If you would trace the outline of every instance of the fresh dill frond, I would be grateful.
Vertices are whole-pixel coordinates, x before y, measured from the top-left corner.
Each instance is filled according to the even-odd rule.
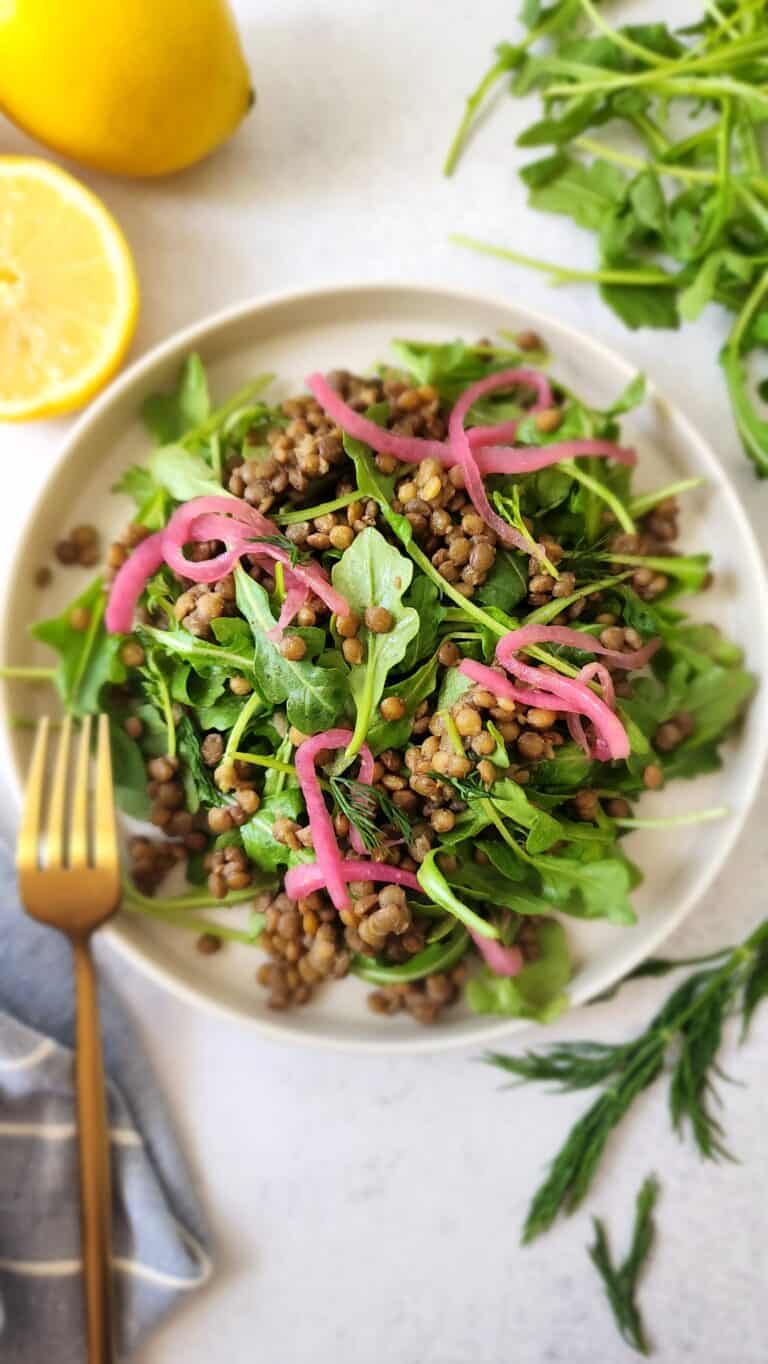
[[[345,816],[357,831],[367,851],[372,852],[382,846],[382,832],[375,821],[379,813],[386,824],[391,825],[402,838],[409,839],[411,834],[410,823],[404,811],[395,805],[388,793],[371,785],[338,775],[330,778],[331,792],[338,811]]]
[[[267,544],[283,550],[289,555],[290,567],[295,567],[297,563],[307,562],[311,556],[302,550],[287,536],[278,533],[274,535],[256,536],[249,537],[249,543],[260,544]]]
[[[624,1044],[612,1045],[590,1042],[563,1043],[518,1057],[493,1054],[487,1060],[522,1081],[554,1082],[562,1092],[602,1085],[602,1092],[572,1128],[550,1165],[549,1172],[531,1201],[523,1232],[523,1241],[530,1241],[550,1227],[559,1214],[574,1212],[588,1192],[611,1134],[631,1108],[637,1096],[664,1073],[669,1073],[669,1111],[673,1126],[681,1134],[687,1125],[703,1158],[730,1159],[719,1117],[713,1111],[716,1079],[724,1077],[718,1061],[727,1020],[740,1012],[744,1035],[759,1004],[768,997],[768,919],[739,946],[723,950],[719,964],[691,974],[673,992],[642,1033]]]
[[[659,1184],[654,1174],[644,1180],[637,1196],[631,1244],[627,1255],[621,1265],[615,1267],[611,1255],[604,1225],[600,1218],[593,1218],[595,1241],[587,1250],[603,1282],[604,1288],[620,1334],[629,1346],[644,1355],[650,1354],[648,1340],[637,1300],[638,1281],[653,1244],[654,1234],[653,1212],[659,1191]]]

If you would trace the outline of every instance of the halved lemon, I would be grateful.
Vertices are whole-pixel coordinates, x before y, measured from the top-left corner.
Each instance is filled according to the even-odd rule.
[[[61,413],[82,405],[115,372],[133,336],[137,314],[138,292],[133,256],[120,229],[103,204],[71,175],[43,159],[0,156],[0,420],[25,420]]]

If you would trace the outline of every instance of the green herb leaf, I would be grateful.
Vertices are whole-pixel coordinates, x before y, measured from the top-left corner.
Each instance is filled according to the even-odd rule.
[[[168,393],[151,395],[144,400],[141,411],[145,424],[159,445],[164,445],[177,440],[192,428],[200,426],[210,414],[210,402],[205,371],[199,356],[193,353],[184,361],[176,387]]]
[[[32,636],[55,650],[60,658],[55,677],[55,684],[68,712],[76,716],[96,713],[100,710],[102,693],[107,683],[119,683],[125,680],[126,670],[119,655],[125,637],[107,634],[103,622],[106,599],[103,583],[99,576],[57,616],[31,626]],[[71,623],[73,612],[88,612],[89,623],[85,629],[75,629]]]
[[[660,1188],[656,1176],[650,1175],[644,1182],[637,1196],[631,1246],[625,1259],[618,1268],[613,1263],[603,1222],[597,1218],[593,1218],[595,1241],[589,1248],[589,1254],[600,1276],[619,1331],[626,1343],[643,1355],[650,1352],[646,1333],[636,1299],[638,1280],[653,1245],[654,1231],[652,1216]]]
[[[362,625],[357,638],[364,644],[365,656],[361,664],[351,667],[349,685],[357,713],[354,736],[347,750],[347,757],[358,752],[369,729],[375,708],[381,699],[389,671],[405,657],[407,646],[419,630],[419,617],[415,609],[403,605],[403,596],[410,584],[413,571],[411,562],[403,556],[375,528],[367,528],[358,535],[332,569],[333,586],[347,599],[352,611],[364,618],[367,607],[383,607],[393,616],[393,627],[387,632],[377,633]]]
[[[467,1000],[473,1012],[496,1014],[545,1022],[553,1021],[568,1005],[565,989],[571,976],[571,965],[565,935],[561,925],[553,920],[541,920],[536,923],[539,956],[536,960],[526,965],[516,977],[500,977],[484,967],[482,974],[471,978],[466,987]]]
[[[168,444],[160,447],[149,458],[149,470],[155,481],[177,502],[184,502],[205,496],[228,497],[232,496],[222,485],[203,456],[188,449],[182,444]]]
[[[120,723],[110,720],[110,741],[115,799],[119,809],[136,819],[148,819],[151,806],[147,791],[147,774],[143,754],[137,742],[130,738]]]
[[[128,468],[117,483],[112,488],[112,492],[132,497],[136,505],[135,522],[152,530],[157,530],[165,525],[168,515],[168,499],[166,491],[146,467],[135,465]]]
[[[273,706],[285,701],[289,722],[306,734],[313,734],[331,727],[344,709],[347,693],[345,676],[337,670],[320,667],[305,660],[295,661],[284,658],[279,649],[266,636],[276,623],[270,609],[266,591],[238,565],[235,571],[237,604],[250,625],[252,636],[252,660],[246,675],[254,677],[263,696]]]
[[[449,970],[465,956],[469,946],[469,937],[462,925],[456,925],[451,933],[445,940],[431,944],[402,964],[394,965],[377,962],[362,956],[353,957],[351,969],[354,974],[374,985],[385,986],[412,982],[437,972]]]

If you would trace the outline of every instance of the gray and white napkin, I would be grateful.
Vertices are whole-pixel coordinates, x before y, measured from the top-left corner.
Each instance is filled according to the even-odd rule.
[[[9,851],[0,846],[0,1360],[9,1364],[85,1364],[72,1040],[74,1003],[68,944],[55,932],[27,918],[20,907]],[[165,1105],[128,1014],[112,991],[100,989],[105,1058],[108,1075],[113,1183],[113,1246],[120,1359],[127,1359],[145,1334],[178,1300],[204,1283],[211,1271],[202,1216],[192,1177],[175,1139]]]

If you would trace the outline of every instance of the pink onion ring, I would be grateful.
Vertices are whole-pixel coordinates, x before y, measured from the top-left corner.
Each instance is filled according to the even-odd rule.
[[[341,862],[341,870],[345,883],[360,881],[384,882],[398,884],[423,894],[423,890],[414,874],[399,867],[372,861],[357,861],[351,860]],[[286,874],[284,882],[286,894],[293,900],[301,899],[318,890],[328,888],[322,867],[316,862],[297,865],[290,868]]]
[[[483,474],[529,474],[571,458],[590,457],[600,457],[611,458],[624,465],[633,466],[638,462],[636,452],[608,441],[595,439],[580,439],[539,447],[519,447],[511,449],[495,442],[486,444],[476,453],[477,464]],[[474,449],[477,443],[472,439],[480,428],[474,428],[467,433]]]
[[[603,740],[597,734],[592,746],[586,735],[581,717],[569,712],[566,723],[570,737],[581,747],[585,754],[600,761],[605,761],[608,757]],[[615,710],[615,691],[612,677],[605,666],[597,662],[590,662],[579,671],[578,680],[585,683],[596,679],[600,684],[604,701],[611,711]]]
[[[524,966],[524,958],[520,948],[514,945],[506,946],[497,941],[483,937],[471,929],[470,934],[478,950],[488,966],[497,976],[512,977],[518,975]]]
[[[328,416],[349,435],[365,443],[378,453],[390,454],[402,462],[417,463],[428,457],[436,458],[447,466],[456,462],[446,444],[440,441],[402,435],[389,431],[353,410],[331,386],[322,374],[315,372],[306,379],[307,387]],[[509,387],[517,383],[533,388],[537,394],[536,402],[530,411],[553,405],[553,395],[546,377],[533,370],[521,368],[504,371],[502,375],[487,376],[495,380],[501,377],[505,382],[493,384],[493,388]],[[473,447],[514,438],[518,423],[514,421],[474,428],[469,435]]]
[[[607,649],[590,637],[564,627],[540,625],[529,625],[510,632],[499,641],[496,650],[497,658],[507,670],[531,686],[540,685],[540,670],[522,662],[517,656],[518,651],[532,644],[555,642],[586,651],[600,653],[623,667],[642,667],[658,646],[659,641],[653,641],[630,654],[623,654]],[[569,679],[554,673],[547,673],[547,686],[556,697],[571,703],[568,709],[577,711],[592,721],[598,739],[603,741],[599,749],[606,757],[600,760],[628,758],[630,750],[628,737],[623,726],[604,701],[597,697],[583,681]]]
[[[557,625],[530,624],[510,632],[501,639],[496,649],[496,654],[503,666],[507,667],[506,656],[513,655],[530,645],[552,643],[603,656],[614,667],[630,670],[637,670],[645,666],[661,645],[659,638],[650,640],[638,650],[623,652],[612,650],[601,644],[599,640],[580,631]]]
[[[158,531],[147,537],[138,544],[120,568],[111,586],[105,617],[106,630],[111,633],[129,633],[133,625],[134,610],[149,577],[159,569],[163,562],[163,531]]]
[[[305,605],[309,597],[310,593],[305,584],[297,582],[287,587],[286,595],[282,604],[277,624],[267,632],[267,638],[274,643],[279,643],[286,627],[292,623],[298,613]]]
[[[468,387],[460,396],[454,405],[449,418],[449,441],[451,454],[464,473],[465,488],[478,514],[502,541],[539,558],[546,557],[543,548],[528,539],[518,530],[493,511],[488,500],[481,473],[464,426],[465,417],[475,402],[485,394],[510,385],[521,371],[508,370],[489,376]]]
[[[295,758],[296,770],[307,810],[316,856],[316,865],[322,874],[321,885],[325,886],[337,910],[346,909],[350,902],[342,869],[343,861],[331,819],[321,791],[315,767],[316,756],[323,750],[346,747],[353,737],[351,730],[332,729],[307,738],[297,748]],[[361,778],[365,774],[364,780],[370,779],[373,771],[373,756],[365,744],[361,750]]]

